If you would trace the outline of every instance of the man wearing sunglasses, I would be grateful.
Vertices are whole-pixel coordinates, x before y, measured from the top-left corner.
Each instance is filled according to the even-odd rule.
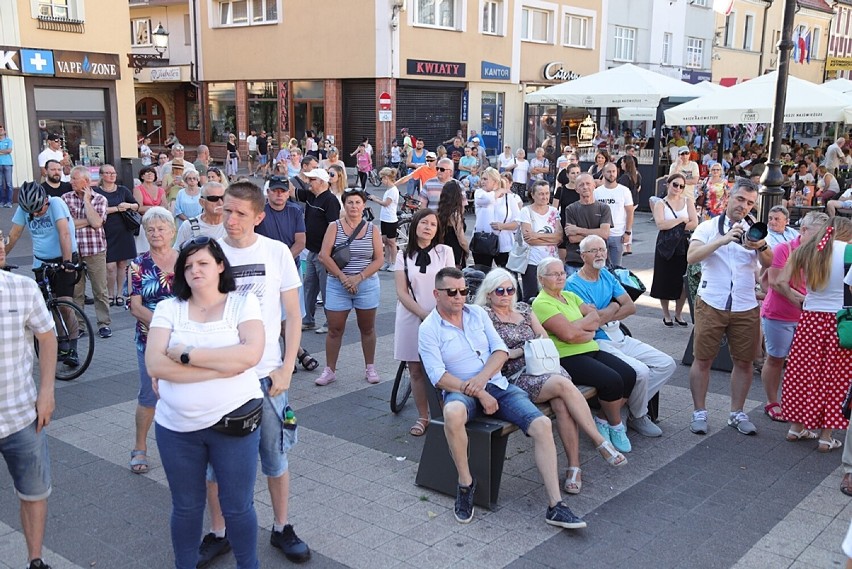
[[[633,300],[612,273],[606,270],[607,244],[603,239],[595,235],[589,235],[580,242],[580,252],[583,259],[583,267],[566,281],[565,289],[578,295],[584,302],[597,310],[602,325],[596,332],[594,338],[601,350],[610,353],[623,360],[636,371],[636,382],[627,403],[628,413],[627,426],[645,437],[660,437],[663,431],[647,416],[648,401],[655,396],[674,373],[676,365],[672,357],[643,342],[623,334],[620,328],[620,321],[636,312]]]
[[[437,211],[441,193],[445,184],[453,178],[454,167],[453,160],[447,158],[443,158],[437,161],[436,176],[423,182],[420,192],[420,198],[422,207],[426,207]],[[466,195],[463,200],[466,206]]]
[[[226,233],[223,223],[223,200],[225,189],[223,185],[217,182],[209,182],[202,187],[199,202],[202,207],[202,212],[199,217],[190,218],[179,227],[174,247],[178,251],[181,244],[192,238],[204,235],[216,239],[224,237]]]
[[[440,269],[435,278],[436,307],[420,324],[418,348],[427,375],[434,386],[444,390],[444,429],[451,456],[457,469],[458,483],[454,514],[459,523],[469,523],[474,517],[473,500],[477,484],[469,468],[466,423],[479,414],[491,415],[514,424],[534,440],[537,467],[544,482],[548,503],[545,518],[547,524],[568,529],[586,528],[586,524],[563,503],[558,479],[556,450],[550,419],[542,414],[524,391],[509,382],[500,370],[508,358],[508,350],[482,306],[464,304],[468,292],[462,272],[454,267]]]
[[[399,186],[408,183],[408,195],[415,195],[419,196],[421,186],[425,181],[436,177],[437,173],[436,167],[437,157],[434,152],[427,152],[425,155],[425,162],[410,173],[397,180],[394,185]]]

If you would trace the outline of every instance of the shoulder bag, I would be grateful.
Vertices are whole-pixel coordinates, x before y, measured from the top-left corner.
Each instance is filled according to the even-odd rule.
[[[125,228],[135,236],[138,236],[140,231],[142,216],[136,211],[128,209],[120,212],[122,221],[124,224]]]
[[[660,230],[657,237],[656,248],[663,258],[670,261],[676,254],[681,255],[686,253],[686,232],[684,224],[681,223],[672,228],[664,230]],[[667,206],[677,218],[677,214],[666,200],[663,200]]]
[[[350,246],[352,242],[356,237],[366,223],[366,220],[362,220],[351,234],[350,234],[345,242],[333,248],[331,252],[330,256],[337,266],[342,270],[350,262],[351,256]]]
[[[538,338],[527,341],[524,345],[525,374],[536,376],[557,374],[561,373],[559,353],[553,341],[549,338]]]
[[[499,236],[492,231],[479,231],[474,233],[471,242],[471,249],[474,254],[490,256],[494,257],[499,254]],[[509,206],[507,200],[506,209],[506,215],[503,223],[507,222],[509,211]],[[508,201],[508,194],[506,197]]]
[[[523,240],[522,227],[519,226],[515,233],[515,243],[510,251],[506,267],[510,271],[521,274],[525,273],[529,263],[530,245]],[[532,224],[532,216],[531,221]]]

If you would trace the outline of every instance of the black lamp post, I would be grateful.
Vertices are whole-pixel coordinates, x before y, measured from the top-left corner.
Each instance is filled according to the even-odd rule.
[[[778,73],[776,85],[774,114],[771,132],[770,151],[770,160],[760,180],[764,187],[760,192],[759,203],[760,220],[767,223],[769,211],[772,207],[781,203],[784,193],[781,187],[784,180],[781,170],[780,157],[780,150],[783,128],[790,60],[790,53],[793,47],[792,36],[797,0],[785,0],[784,7],[782,32],[778,47],[779,51],[778,60]]]
[[[168,40],[169,32],[159,23],[157,28],[152,34],[152,44],[157,53],[151,54],[128,54],[129,62],[129,66],[134,69],[134,74],[139,74],[143,68],[150,67],[149,63],[162,60],[165,52],[168,48]]]

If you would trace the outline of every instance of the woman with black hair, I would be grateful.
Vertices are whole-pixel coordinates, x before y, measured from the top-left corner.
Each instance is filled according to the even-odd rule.
[[[262,356],[265,338],[259,301],[253,294],[238,294],[230,266],[220,246],[211,238],[202,235],[183,244],[175,265],[173,288],[175,296],[157,303],[149,328],[145,362],[159,395],[155,413],[156,439],[172,497],[171,531],[176,569],[194,569],[198,561],[198,540],[201,535],[206,496],[206,471],[209,462],[219,483],[219,496],[238,569],[257,569],[257,520],[253,500],[260,436],[259,426],[263,394],[254,367]]]
[[[453,250],[456,268],[465,268],[469,247],[465,234],[464,223],[464,206],[462,197],[464,190],[456,180],[449,180],[443,187],[439,200],[437,214],[440,226],[440,242],[448,246]]]
[[[423,435],[429,422],[429,416],[426,396],[427,380],[418,352],[418,330],[421,322],[435,308],[436,302],[433,292],[435,287],[435,276],[442,268],[456,266],[452,249],[440,243],[440,225],[437,214],[432,209],[420,209],[411,220],[411,236],[406,247],[397,254],[395,268],[395,282],[398,299],[394,333],[394,359],[407,362],[410,374],[412,390],[419,417],[408,432],[415,437]]]

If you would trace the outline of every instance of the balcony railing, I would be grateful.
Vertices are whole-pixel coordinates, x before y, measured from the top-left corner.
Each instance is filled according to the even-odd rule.
[[[67,18],[40,15],[37,17],[38,25],[38,29],[42,29],[46,30],[75,33],[85,33],[84,20],[79,20]]]

